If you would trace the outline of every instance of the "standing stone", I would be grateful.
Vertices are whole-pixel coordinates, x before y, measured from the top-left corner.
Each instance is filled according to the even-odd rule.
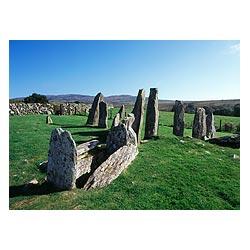
[[[105,102],[101,101],[99,104],[99,118],[98,127],[103,128],[107,128],[108,126],[108,106]]]
[[[112,127],[118,126],[119,125],[121,120],[120,117],[120,113],[118,112],[115,116],[113,120]]]
[[[197,108],[196,111],[194,118],[193,128],[192,133],[192,137],[201,139],[202,137],[206,135],[206,120],[205,109],[203,108]]]
[[[150,88],[150,93],[148,101],[146,116],[145,134],[144,139],[148,139],[152,137],[152,136],[156,136],[158,133],[158,122],[159,118],[158,101],[158,89],[156,88]]]
[[[211,111],[210,109],[207,114],[206,120],[207,132],[207,137],[210,138],[215,138],[216,136],[216,131],[214,123],[214,116],[212,112]]]
[[[95,97],[90,110],[89,109],[89,114],[87,122],[87,124],[95,126],[98,126],[99,120],[99,103],[104,100],[103,99],[104,97],[102,93],[98,93]]]
[[[137,141],[138,145],[140,144],[141,134],[141,130],[143,122],[144,109],[145,103],[145,91],[144,89],[140,89],[138,93],[137,97],[132,113],[134,114],[135,118],[135,120],[133,124],[132,123],[132,127],[135,132],[137,136]]]
[[[137,138],[136,134],[132,128],[133,127],[131,127],[135,119],[133,114],[129,114],[129,116],[123,120],[124,121],[117,126],[112,127],[108,134],[106,142],[107,146],[107,149],[108,153],[112,153],[119,149],[121,147],[125,145],[129,146],[132,145],[137,146]]]
[[[125,107],[123,104],[120,109],[116,115],[115,116],[113,120],[112,127],[114,126],[118,126],[125,117]]]
[[[49,124],[53,124],[53,122],[50,116],[51,115],[47,115],[46,118],[46,123]]]
[[[71,189],[75,187],[76,177],[77,150],[75,143],[71,136],[71,135],[68,131],[64,131],[60,128],[57,128],[52,131],[50,141],[50,147],[48,156],[47,173],[47,181],[53,184],[57,189],[67,190]]]
[[[185,112],[183,103],[180,101],[176,100],[175,102],[174,113],[174,121],[173,130],[173,134],[177,136],[183,136],[184,130],[184,112]]]
[[[125,107],[123,104],[118,112],[120,115],[120,121],[122,121],[125,117]]]

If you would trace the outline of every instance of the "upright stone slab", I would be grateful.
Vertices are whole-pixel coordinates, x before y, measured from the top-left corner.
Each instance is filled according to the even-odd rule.
[[[113,120],[112,127],[118,126],[119,125],[121,121],[120,117],[120,113],[118,112],[115,116]]]
[[[118,126],[125,117],[125,107],[123,104],[120,109],[116,115],[115,116],[113,120],[112,127],[114,126]]]
[[[123,123],[121,123],[117,126],[112,127],[108,134],[106,142],[107,146],[107,149],[108,153],[112,153],[119,149],[121,147],[125,145],[129,146],[132,145],[137,146],[137,137],[135,132],[134,131],[131,126],[135,119],[133,114],[129,114],[129,116],[123,120]]]
[[[125,107],[123,104],[118,112],[120,115],[120,121],[122,121],[125,117]]]
[[[192,137],[201,139],[202,137],[206,135],[206,120],[205,109],[203,108],[197,108],[195,113],[194,120],[193,124]]]
[[[95,126],[98,126],[99,120],[99,103],[102,102],[104,97],[102,93],[98,93],[95,97],[90,110],[89,109],[89,114],[87,122],[87,124]]]
[[[150,88],[150,93],[148,101],[146,116],[145,133],[144,139],[149,139],[153,136],[156,136],[158,133],[158,122],[159,118],[158,101],[158,89],[156,88]]]
[[[53,122],[50,116],[51,115],[47,115],[46,118],[46,123],[49,124],[53,124]]]
[[[140,144],[141,134],[141,130],[143,122],[144,109],[145,103],[145,91],[144,89],[140,89],[138,93],[137,97],[132,113],[134,114],[135,118],[135,120],[133,124],[132,123],[132,127],[135,132],[137,136],[137,141],[138,145]]]
[[[50,145],[48,157],[47,174],[47,181],[53,184],[57,189],[67,190],[71,189],[75,187],[76,177],[77,150],[75,143],[71,136],[71,135],[68,131],[64,131],[60,128],[57,128],[52,131],[50,141]]]
[[[174,121],[173,130],[173,134],[177,136],[183,136],[184,130],[184,114],[185,112],[183,103],[180,101],[176,100],[175,102],[174,113]]]
[[[108,126],[108,106],[105,102],[101,101],[99,104],[99,118],[98,127],[103,128],[107,128]]]
[[[215,138],[216,136],[216,131],[214,123],[214,116],[212,112],[211,111],[210,109],[207,113],[206,122],[207,132],[206,134],[208,138]]]

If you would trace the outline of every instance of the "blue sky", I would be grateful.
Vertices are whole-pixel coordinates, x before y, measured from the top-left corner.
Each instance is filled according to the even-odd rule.
[[[159,87],[159,99],[200,100],[240,98],[240,40],[213,40],[209,41],[203,40],[188,41],[182,40],[174,41],[140,40],[136,41],[130,40],[120,41],[122,40],[72,41],[68,40],[46,41],[18,41],[14,40],[9,43],[10,56],[9,61],[9,98],[28,96],[35,92],[42,94],[74,94],[95,95],[101,91],[105,96],[122,94],[137,95],[138,88],[145,88],[147,96],[151,87]]]

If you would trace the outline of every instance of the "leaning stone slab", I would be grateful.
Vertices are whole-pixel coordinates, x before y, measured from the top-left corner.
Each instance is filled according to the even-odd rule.
[[[205,136],[206,136],[206,120],[205,109],[203,108],[197,108],[196,111],[194,118],[192,134],[192,137],[196,138],[201,139]]]
[[[146,116],[145,133],[144,139],[149,139],[153,136],[157,136],[158,132],[158,122],[159,118],[158,101],[158,89],[156,88],[150,88],[150,93],[148,101]]]
[[[109,158],[100,165],[89,178],[87,182],[82,189],[86,190],[95,188],[99,187],[103,187],[109,185],[112,181],[118,177],[125,168],[127,168],[130,163],[134,160],[138,153],[138,150],[136,146],[130,145],[132,146],[124,146],[119,149],[114,153],[109,156]]]
[[[76,147],[77,153],[77,155],[78,157],[83,154],[95,148],[100,142],[99,140],[91,140],[91,141],[84,143],[81,144]]]
[[[56,188],[64,190],[71,189],[75,187],[76,177],[77,152],[76,146],[74,141],[71,135],[68,131],[64,131],[60,128],[57,128],[52,131],[50,141],[50,147],[48,156],[47,173],[47,181],[53,184]]]
[[[174,121],[173,130],[173,134],[177,136],[183,136],[184,130],[184,112],[185,112],[183,103],[180,101],[176,100],[175,102],[174,115]]]
[[[132,113],[134,114],[135,118],[135,120],[133,124],[132,123],[132,127],[135,132],[137,136],[137,141],[138,145],[140,144],[141,136],[141,132],[143,121],[144,112],[145,100],[145,91],[144,89],[140,89],[138,93],[137,97]]]

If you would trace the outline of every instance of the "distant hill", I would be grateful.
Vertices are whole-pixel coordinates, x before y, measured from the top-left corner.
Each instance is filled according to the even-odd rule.
[[[215,100],[193,101],[183,101],[187,113],[194,113],[196,107],[211,107],[214,112],[219,114],[226,115],[232,113],[235,105],[240,103],[240,99],[228,99],[226,100]],[[94,99],[94,96],[87,95],[73,94],[66,94],[62,95],[46,95],[49,102],[80,102],[88,104],[92,103]],[[127,107],[133,107],[137,96],[125,95],[111,95],[113,96],[108,96],[103,99],[108,103],[112,104],[116,107],[123,105]],[[173,107],[175,100],[159,100],[159,110],[164,111],[171,111]],[[10,102],[18,102],[23,101],[24,97],[21,97],[10,99]],[[224,113],[220,111],[217,110],[228,110]],[[148,99],[146,98],[146,104]]]

